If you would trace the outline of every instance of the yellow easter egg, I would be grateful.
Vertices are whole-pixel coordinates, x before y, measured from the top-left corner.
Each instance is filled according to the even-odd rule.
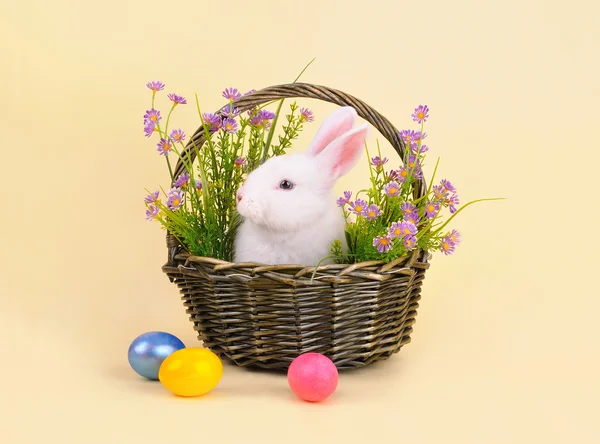
[[[221,361],[217,355],[209,350],[202,348],[185,348],[176,351],[169,355],[163,362],[160,367],[158,375],[160,381],[163,386],[176,395],[188,397],[204,395],[214,389],[221,379],[223,372],[223,366]]]

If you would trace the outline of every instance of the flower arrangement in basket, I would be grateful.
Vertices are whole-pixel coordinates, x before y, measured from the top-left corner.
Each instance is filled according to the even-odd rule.
[[[169,93],[170,109],[165,119],[155,105],[155,98],[165,85],[158,81],[147,83],[152,92],[152,106],[143,117],[146,137],[156,136],[158,153],[165,157],[172,185],[169,190],[150,191],[145,200],[147,219],[158,221],[167,231],[168,260],[162,269],[179,288],[186,308],[204,346],[240,366],[285,369],[300,353],[317,352],[328,356],[338,368],[355,368],[388,358],[410,341],[423,281],[432,252],[451,254],[460,242],[459,232],[448,225],[456,215],[473,201],[460,207],[455,186],[445,178],[433,186],[437,163],[428,187],[423,172],[428,150],[424,128],[430,109],[420,104],[411,116],[418,129],[398,131],[385,117],[355,97],[327,87],[294,82],[243,94],[231,87],[222,92],[227,103],[215,113],[201,112],[197,96],[195,105],[202,125],[189,138],[182,129],[169,129],[171,114],[177,106],[189,104],[183,97]],[[312,112],[294,101],[286,108],[282,107],[286,98],[305,98],[325,100],[341,107],[325,119],[309,147],[303,152],[287,153],[302,130],[316,119]],[[341,197],[334,195],[335,183],[358,163],[366,151],[371,186],[365,190],[345,191]],[[399,155],[401,161],[394,163],[366,145],[370,124],[383,135]],[[358,116],[368,122],[356,127]]]

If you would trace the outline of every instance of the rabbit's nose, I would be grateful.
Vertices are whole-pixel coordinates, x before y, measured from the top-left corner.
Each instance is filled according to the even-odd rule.
[[[240,192],[238,192],[237,195],[237,201],[240,202],[242,200],[243,196],[244,195]]]

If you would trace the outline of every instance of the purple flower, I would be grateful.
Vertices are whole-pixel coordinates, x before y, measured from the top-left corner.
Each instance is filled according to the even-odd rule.
[[[348,203],[350,198],[351,198],[352,192],[350,191],[344,191],[344,196],[337,199],[337,204],[340,208],[341,207]]]
[[[418,142],[412,142],[411,145],[411,149],[415,154],[420,155],[425,153],[430,150],[429,149],[427,145],[421,145],[419,148]]]
[[[448,192],[443,186],[439,185],[435,185],[437,186],[433,186],[432,190],[435,198],[435,200],[442,201],[446,199],[448,195]]]
[[[398,196],[400,193],[400,189],[401,187],[397,182],[393,181],[387,184],[384,189],[385,192],[387,196],[393,197]]]
[[[452,230],[447,236],[443,238],[440,246],[440,250],[446,255],[450,255],[450,254],[454,253],[456,246],[460,244],[460,234],[457,230]]]
[[[251,117],[249,122],[250,124],[251,125],[255,127],[262,127],[263,125],[263,121],[258,115],[254,115],[256,116]]]
[[[413,120],[418,123],[420,124],[426,121],[429,116],[428,114],[429,110],[429,108],[425,105],[419,105],[414,111],[412,115]]]
[[[380,209],[377,205],[373,204],[366,208],[363,212],[363,216],[367,218],[369,220],[374,220],[382,214],[381,210]]]
[[[144,126],[144,132],[146,137],[150,137],[153,133],[155,131],[157,131],[157,128],[155,123],[151,120],[146,120]]]
[[[385,253],[389,251],[392,247],[392,241],[390,237],[386,235],[387,236],[380,236],[376,237],[373,241],[373,246],[377,247],[377,250],[381,253]]]
[[[276,114],[270,111],[266,110],[261,110],[257,115],[261,117],[262,119],[267,120],[273,120],[276,116]]]
[[[456,188],[455,187],[451,182],[445,179],[444,179],[442,180],[441,181],[441,186],[445,188],[447,191],[455,193],[456,192]]]
[[[420,165],[417,164],[417,168],[414,168],[416,169],[410,171],[412,177],[416,179],[418,179],[422,178],[423,174]]]
[[[196,182],[196,189],[199,191],[201,191],[203,186],[202,182],[199,178]]]
[[[403,239],[409,236],[414,236],[417,232],[417,228],[412,222],[405,221],[401,222],[393,222],[388,231],[389,236],[398,238],[399,239]]]
[[[183,203],[183,198],[184,198],[182,190],[178,188],[172,188],[168,194],[167,205],[170,209],[174,211],[180,208]]]
[[[183,173],[178,176],[178,177],[174,184],[174,187],[184,188],[184,190],[187,186],[190,179],[190,175],[187,173]]]
[[[415,236],[413,235],[408,235],[404,237],[403,242],[404,246],[409,250],[411,250],[415,248],[417,243],[417,240]]]
[[[364,200],[360,199],[350,203],[351,211],[357,215],[362,215],[363,211],[367,208],[367,204]]]
[[[203,122],[208,126],[210,131],[216,131],[221,127],[222,123],[222,118],[219,116],[213,113],[203,113],[202,116]]]
[[[417,142],[426,138],[426,134],[424,132],[422,135],[420,131],[408,130],[403,130],[399,132],[399,136],[403,139],[406,144],[412,146],[413,142]]]
[[[446,255],[451,255],[455,250],[455,245],[456,244],[451,241],[450,237],[447,237],[442,240],[442,242],[440,246],[440,250]]]
[[[418,141],[420,136],[420,132],[419,131],[409,130],[403,130],[399,132],[399,136],[403,139],[405,143],[410,145],[414,141]]]
[[[393,170],[392,168],[387,174],[387,180],[392,181],[399,181],[400,179],[400,174],[398,170]]]
[[[405,216],[417,212],[416,206],[410,202],[405,202],[400,207],[404,215]]]
[[[306,108],[301,108],[300,111],[300,120],[302,121],[311,122],[314,120],[314,116],[313,112]]]
[[[459,199],[457,195],[456,194],[452,194],[447,198],[446,203],[448,205],[450,213],[454,213],[457,211],[456,206],[459,205]]]
[[[425,210],[427,218],[429,219],[433,219],[437,214],[439,212],[440,206],[439,202],[435,201],[428,201],[425,206]]]
[[[231,102],[237,100],[241,97],[241,93],[235,88],[227,88],[223,91],[222,96],[226,99],[227,99]]]
[[[172,146],[171,142],[163,138],[161,138],[157,146],[158,146],[157,151],[158,151],[160,155],[168,155],[172,148]]]
[[[411,154],[408,161],[407,168],[412,176],[416,178],[420,178],[422,176],[422,172],[421,165],[419,160],[416,156],[412,155]]]
[[[173,106],[175,106],[179,104],[187,104],[187,102],[185,98],[176,94],[172,93],[170,93],[169,95],[168,93],[168,98],[173,102]]]
[[[159,212],[160,211],[158,207],[153,205],[149,205],[146,211],[146,220],[150,221],[155,219],[158,218]]]
[[[150,121],[156,124],[157,124],[161,121],[160,111],[159,111],[155,109],[150,109],[152,110],[147,110],[143,117],[144,119],[144,124],[148,121]]]
[[[401,209],[403,213],[404,219],[405,221],[410,222],[415,225],[417,225],[419,220],[418,211],[415,205],[409,202],[406,202],[401,205]]]
[[[459,245],[461,241],[461,237],[460,233],[456,230],[452,230],[452,231],[447,237],[453,244],[458,245]]]
[[[144,201],[149,204],[155,204],[159,202],[159,191],[156,191],[152,193],[145,197]]]
[[[171,132],[170,137],[174,142],[182,142],[184,141],[186,136],[182,129],[176,129]]]
[[[222,114],[228,117],[237,117],[240,113],[240,112],[239,108],[236,108],[230,105],[225,105],[221,110]]]
[[[244,96],[251,94],[257,91],[255,90],[257,89],[252,89],[250,90],[245,93],[244,92]]]
[[[391,237],[401,238],[402,237],[402,233],[399,222],[393,222],[389,228],[388,229],[388,236]]]
[[[163,82],[159,81],[151,81],[146,84],[146,86],[154,92],[152,93],[155,93],[164,89],[165,85]]]
[[[234,163],[236,167],[241,167],[248,164],[246,158],[242,157],[238,157],[235,161]]]
[[[418,225],[419,221],[419,216],[418,211],[414,211],[414,212],[407,214],[405,214],[404,219],[405,221],[413,223],[415,226]]]
[[[234,134],[238,131],[238,126],[237,121],[231,118],[227,118],[223,120],[223,124],[222,127],[225,131],[229,133]]]
[[[401,166],[398,171],[398,180],[402,183],[404,183],[405,182],[408,175],[408,172],[404,166]]]
[[[399,227],[401,231],[401,233],[403,237],[416,235],[417,231],[417,228],[412,222],[404,221],[400,223]]]
[[[371,158],[371,165],[375,166],[375,167],[379,168],[383,167],[384,164],[388,162],[388,159],[384,157],[382,160],[379,156],[378,156]]]
[[[255,117],[250,118],[250,124],[254,126],[261,127],[267,129],[270,127],[271,121],[277,116],[273,112],[266,110],[260,110]]]

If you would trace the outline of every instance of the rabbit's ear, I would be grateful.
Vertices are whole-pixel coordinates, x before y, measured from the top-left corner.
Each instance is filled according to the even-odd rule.
[[[321,152],[333,141],[343,134],[350,130],[354,125],[357,115],[356,111],[353,107],[348,106],[342,107],[328,116],[322,124],[307,151],[308,155],[315,156]]]
[[[347,173],[355,166],[364,150],[365,139],[369,136],[369,124],[364,124],[345,133],[329,144],[316,158],[319,164],[324,170],[323,174],[335,181],[339,178]]]

